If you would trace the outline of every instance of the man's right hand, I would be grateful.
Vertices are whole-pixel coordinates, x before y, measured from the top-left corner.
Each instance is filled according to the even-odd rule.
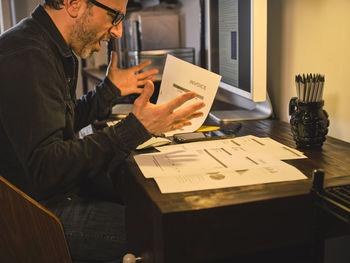
[[[153,93],[154,87],[153,82],[148,80],[140,96],[135,100],[132,112],[137,118],[151,134],[158,135],[187,126],[191,124],[190,120],[197,117],[203,116],[203,112],[197,111],[206,105],[202,102],[198,102],[186,107],[186,108],[175,110],[189,100],[196,96],[196,92],[187,92],[175,98],[166,104],[158,105],[152,104],[149,100]]]

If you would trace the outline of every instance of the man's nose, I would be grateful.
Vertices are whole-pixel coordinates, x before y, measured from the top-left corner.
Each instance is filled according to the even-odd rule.
[[[110,35],[114,38],[121,38],[122,36],[123,29],[122,24],[122,23],[121,21],[118,25],[114,26],[111,27],[110,31]]]

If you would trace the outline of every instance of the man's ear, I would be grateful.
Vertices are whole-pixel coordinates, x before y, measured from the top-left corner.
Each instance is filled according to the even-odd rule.
[[[76,18],[78,15],[81,8],[83,4],[84,0],[65,0],[65,7],[64,7],[69,15],[73,18]]]

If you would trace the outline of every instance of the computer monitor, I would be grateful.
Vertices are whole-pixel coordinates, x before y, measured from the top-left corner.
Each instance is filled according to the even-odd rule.
[[[219,87],[212,110],[210,114],[216,122],[226,122],[249,119],[257,119],[266,118],[270,116],[272,112],[271,106],[267,97],[267,64],[266,60],[267,54],[267,0],[205,0],[206,20],[206,29],[207,65],[207,69],[223,76]]]

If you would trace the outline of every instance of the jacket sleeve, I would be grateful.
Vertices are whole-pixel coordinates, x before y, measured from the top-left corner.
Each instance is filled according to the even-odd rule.
[[[74,129],[69,127],[74,119],[74,113],[71,109],[71,103],[65,94],[65,77],[60,73],[47,54],[39,49],[33,48],[30,50],[18,51],[16,56],[11,55],[1,58],[1,75],[2,81],[0,105],[1,120],[6,133],[19,160],[33,185],[35,191],[40,199],[46,198],[54,194],[64,192],[75,186],[79,181],[84,180],[84,176],[94,176],[103,173],[111,160],[116,158],[123,160],[139,144],[152,137],[134,115],[130,115],[117,125],[107,128],[102,131],[80,139],[72,137],[69,131]],[[17,57],[20,62],[12,58]]]
[[[105,119],[110,115],[112,106],[121,98],[121,93],[119,89],[106,77],[105,77],[103,81],[92,90],[85,95],[84,95],[75,102],[75,123],[74,127],[75,131],[78,131],[84,127],[90,124],[95,120],[101,120]]]

